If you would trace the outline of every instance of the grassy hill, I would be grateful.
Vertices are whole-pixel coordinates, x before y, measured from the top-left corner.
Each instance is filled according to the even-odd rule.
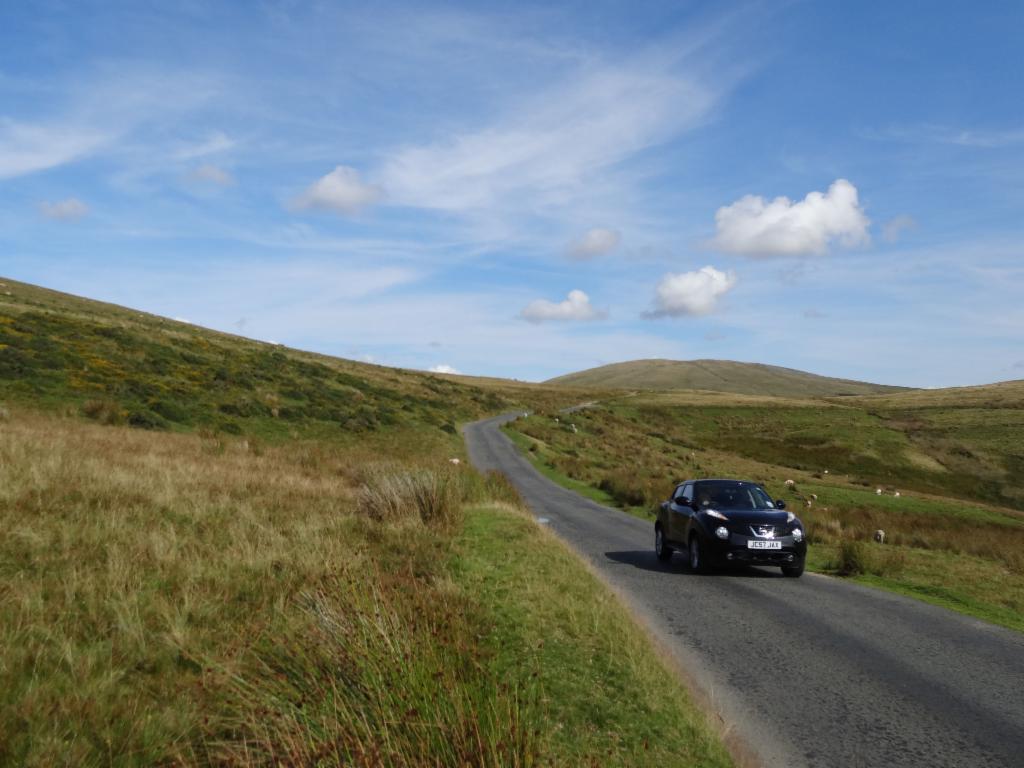
[[[433,375],[366,365],[269,345],[0,278],[0,730],[0,766],[47,765],[336,765],[397,766],[662,765],[674,761],[725,768],[731,761],[714,732],[625,611],[566,549],[531,520],[508,484],[447,460],[464,454],[458,422],[509,408],[557,408],[582,398],[573,391]]]
[[[669,390],[694,389],[753,395],[766,395],[782,397],[818,397],[879,394],[900,391],[904,388],[826,377],[791,369],[762,364],[715,360],[678,361],[652,359],[611,364],[554,378],[544,383],[551,385],[593,388],[612,388],[642,390]]]

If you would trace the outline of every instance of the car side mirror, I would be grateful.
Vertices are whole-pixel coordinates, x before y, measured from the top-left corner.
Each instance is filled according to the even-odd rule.
[[[779,509],[785,509],[786,505],[785,501],[781,499],[777,499],[775,502],[776,507]]]
[[[684,496],[676,496],[673,500],[677,505],[684,506],[691,506],[691,501]]]

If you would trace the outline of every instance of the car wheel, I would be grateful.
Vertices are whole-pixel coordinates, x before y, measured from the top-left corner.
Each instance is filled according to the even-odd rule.
[[[781,570],[784,576],[794,578],[798,578],[804,573],[804,562],[800,561],[799,563],[789,566],[781,566]]]
[[[659,524],[655,529],[655,551],[658,559],[664,562],[670,560],[674,550],[665,543],[662,529]]]
[[[696,534],[691,536],[689,543],[689,562],[690,570],[696,573],[706,573],[708,569],[705,557],[704,549],[698,536]]]

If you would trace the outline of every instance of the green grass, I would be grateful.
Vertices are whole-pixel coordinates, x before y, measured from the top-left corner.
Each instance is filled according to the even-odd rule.
[[[492,654],[487,661],[494,674],[517,690],[530,691],[549,728],[539,737],[547,760],[559,765],[644,766],[676,765],[697,766],[730,766],[728,755],[684,690],[654,652],[649,642],[609,591],[560,543],[522,513],[510,507],[490,506],[470,510],[456,545],[454,579],[467,593],[477,595],[493,609],[490,629],[484,641]]]
[[[611,599],[564,552],[549,576],[597,593],[552,594],[535,617],[507,590],[480,589],[457,581],[469,574],[460,549],[464,505],[517,501],[507,482],[446,461],[466,454],[457,425],[508,408],[559,408],[585,398],[576,392],[489,380],[466,380],[364,365],[269,345],[9,281],[0,297],[0,598],[0,766],[271,765],[475,766],[576,765],[578,756],[629,755],[633,765],[643,757],[630,733],[610,748],[610,730],[635,724],[609,713],[613,700],[590,712],[592,694],[541,662],[537,679],[511,673],[536,662],[534,639],[566,631],[559,617]],[[721,755],[721,746],[698,726],[693,712],[676,704],[655,714],[657,728],[681,754]],[[613,681],[630,695],[645,686],[657,662],[626,619],[614,612],[594,614],[611,621],[629,647],[627,667],[611,665]],[[601,626],[568,624],[580,658],[607,658],[608,633]],[[468,530],[480,552],[506,551],[505,530]],[[522,634],[507,626],[499,641],[494,634],[507,610],[516,610]],[[554,708],[544,692],[549,683],[561,698]],[[551,716],[572,711],[574,728]],[[502,573],[525,581],[514,562]]]
[[[513,429],[506,429],[506,435],[516,444],[531,463],[541,474],[554,482],[587,498],[600,504],[615,506],[616,502],[612,496],[599,488],[594,487],[584,482],[578,481],[560,472],[554,467],[545,461],[543,449],[537,441]]]
[[[849,577],[926,599],[968,614],[1020,629],[1019,615],[1024,615],[1024,512],[991,503],[993,496],[1001,502],[1011,501],[1021,478],[1005,471],[994,484],[979,476],[963,475],[958,497],[949,495],[951,472],[931,470],[906,458],[908,451],[926,451],[925,439],[860,406],[803,401],[795,403],[738,396],[730,407],[728,395],[678,394],[616,398],[573,416],[576,433],[548,412],[514,422],[509,429],[521,447],[535,447],[529,454],[551,479],[571,488],[605,489],[606,503],[642,517],[668,496],[676,481],[699,477],[743,477],[761,482],[804,520],[811,545],[810,569]],[[1024,389],[999,385],[989,408],[979,408],[979,392],[971,392],[971,408],[957,408],[947,399],[922,401],[917,393],[885,397],[886,401],[925,402],[930,409],[949,409],[944,418],[959,425],[963,434],[978,412],[985,418],[972,423],[978,435],[996,417],[1013,426],[1023,400],[1010,399],[1012,391],[1024,396]],[[994,463],[1006,459],[993,438],[987,445],[986,460]],[[887,544],[880,552],[869,542],[875,530],[885,530]],[[870,554],[866,573],[853,556],[865,546]],[[849,551],[840,558],[841,544]]]

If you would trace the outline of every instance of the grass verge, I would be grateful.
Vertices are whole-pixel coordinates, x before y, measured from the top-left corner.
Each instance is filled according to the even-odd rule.
[[[464,592],[475,595],[490,612],[490,628],[484,640],[491,653],[488,663],[497,678],[520,690],[534,690],[546,727],[538,736],[540,749],[551,764],[617,766],[730,766],[731,759],[685,691],[660,660],[647,638],[610,592],[557,540],[512,506],[492,505],[470,509],[456,542],[452,576]]]

